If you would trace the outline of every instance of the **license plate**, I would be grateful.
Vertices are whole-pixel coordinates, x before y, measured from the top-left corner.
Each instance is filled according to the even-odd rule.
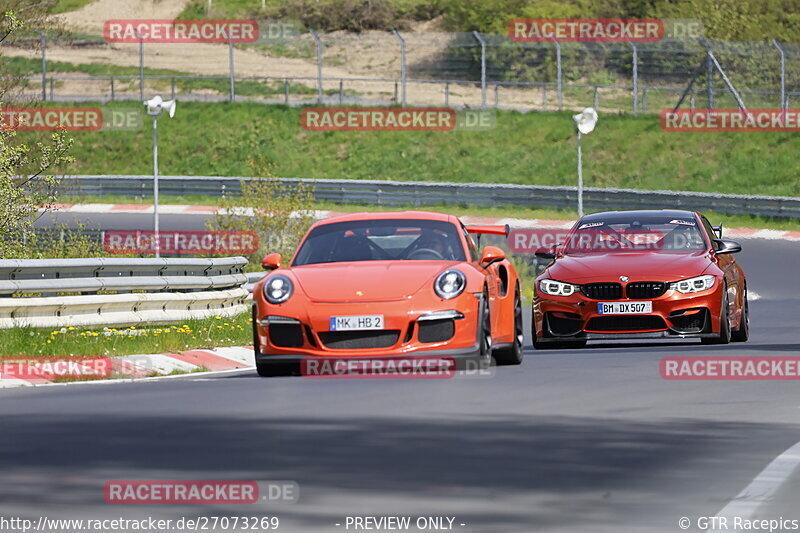
[[[652,301],[643,301],[639,302],[602,302],[598,303],[598,314],[621,314],[625,315],[634,314],[648,314],[652,313]]]
[[[384,315],[359,315],[357,316],[348,316],[330,317],[330,331],[343,331],[366,330],[380,330],[384,329]]]

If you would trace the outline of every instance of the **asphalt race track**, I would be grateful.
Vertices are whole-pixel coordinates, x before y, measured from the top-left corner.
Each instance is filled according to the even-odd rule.
[[[712,348],[693,344],[603,345],[580,350],[534,352],[528,347],[522,366],[500,368],[490,377],[458,377],[448,380],[315,380],[299,378],[259,379],[252,370],[202,378],[191,376],[138,383],[55,386],[0,391],[0,515],[32,518],[177,517],[268,514],[280,517],[280,531],[345,531],[346,516],[369,515],[451,516],[456,530],[468,532],[677,532],[681,519],[717,515],[777,457],[800,441],[800,387],[791,381],[665,381],[659,375],[659,359],[669,355],[798,356],[798,333],[800,242],[742,240],[745,250],[737,256],[747,273],[750,291],[759,297],[751,303],[751,341]],[[299,502],[235,506],[181,506],[107,505],[102,495],[105,481],[121,479],[211,479],[294,480],[300,487]],[[800,519],[797,500],[800,472],[782,469],[787,480],[770,501],[753,509],[752,517]],[[116,214],[99,222],[106,230],[150,226]],[[202,229],[202,223],[164,216],[162,229]]]

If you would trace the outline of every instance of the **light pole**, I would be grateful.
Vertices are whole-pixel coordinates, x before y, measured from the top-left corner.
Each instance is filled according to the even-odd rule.
[[[171,119],[175,115],[176,100],[164,101],[159,95],[153,98],[144,102],[147,114],[153,117],[153,168],[154,184],[153,188],[154,194],[154,240],[155,258],[160,257],[159,215],[158,210],[159,193],[158,178],[159,176],[158,167],[157,128],[157,118],[165,109]]]
[[[585,108],[582,112],[573,116],[578,132],[577,137],[577,160],[578,182],[577,192],[578,208],[578,216],[583,217],[583,188],[582,165],[582,161],[581,140],[582,134],[590,134],[594,129],[598,119],[598,115],[594,108]]]

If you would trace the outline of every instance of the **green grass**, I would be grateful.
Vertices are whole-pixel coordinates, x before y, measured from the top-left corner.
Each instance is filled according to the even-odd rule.
[[[216,318],[183,322],[177,325],[163,326],[143,326],[130,329],[109,327],[105,329],[65,328],[52,329],[34,328],[17,328],[0,330],[0,357],[27,356],[108,356],[163,353],[205,348],[248,345],[252,343],[252,322],[249,312],[233,318]]]
[[[159,121],[159,160],[161,175],[202,175],[245,176],[249,171],[247,160],[253,156],[265,158],[275,175],[314,178],[380,179],[559,185],[575,184],[576,141],[570,112],[497,112],[497,128],[487,131],[421,132],[307,132],[300,127],[300,108],[252,103],[179,103],[175,118]],[[791,133],[667,133],[661,130],[657,117],[602,114],[596,131],[584,138],[584,173],[586,186],[800,196],[800,172],[796,136]],[[66,171],[79,174],[146,174],[151,172],[151,129],[143,127],[140,131],[76,132],[73,154],[78,161]],[[19,134],[23,138],[34,138],[36,134]]]
[[[80,9],[94,0],[57,0],[54,5],[50,8],[49,12],[52,14],[58,14],[73,11]]]

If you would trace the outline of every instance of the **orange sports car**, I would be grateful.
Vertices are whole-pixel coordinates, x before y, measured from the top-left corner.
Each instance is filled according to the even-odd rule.
[[[471,234],[508,235],[508,226],[465,226],[457,217],[438,213],[411,211],[351,214],[319,221],[310,228],[287,265],[278,254],[269,254],[261,264],[272,271],[253,289],[254,352],[257,369],[261,377],[298,373],[303,358],[351,358],[368,359],[402,356],[448,357],[457,362],[471,360],[486,364],[493,357],[498,364],[519,364],[522,359],[523,326],[519,278],[501,248],[487,246],[479,254]]]

